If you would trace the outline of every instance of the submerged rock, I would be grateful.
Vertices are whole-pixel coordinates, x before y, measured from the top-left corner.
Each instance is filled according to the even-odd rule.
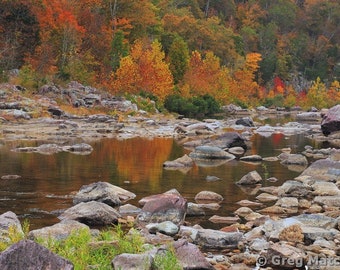
[[[220,148],[215,146],[211,146],[205,145],[204,146],[200,146],[196,147],[194,151],[189,154],[189,157],[195,159],[233,159],[236,157],[235,156],[229,153],[228,153]]]
[[[171,161],[167,161],[163,163],[163,167],[168,168],[179,168],[188,167],[192,167],[194,163],[192,159],[187,155],[185,153],[185,155],[175,160]]]

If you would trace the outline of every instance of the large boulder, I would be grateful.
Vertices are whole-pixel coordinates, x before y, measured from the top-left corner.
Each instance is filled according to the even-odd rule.
[[[23,240],[15,244],[14,244],[6,250],[0,254],[0,269],[4,270],[21,269],[51,269],[66,270],[70,270],[74,269],[73,264],[69,261],[53,253],[46,248],[30,240]]]
[[[101,202],[107,204],[111,206],[117,206],[122,204],[122,202],[125,202],[136,197],[137,196],[133,193],[119,187],[106,182],[98,182],[82,186],[78,192],[74,197],[73,202],[75,204],[82,202],[96,201]]]
[[[177,225],[183,224],[186,215],[187,207],[187,202],[181,195],[172,193],[165,193],[149,196],[145,201],[144,199],[145,203],[141,211],[137,217],[137,222],[142,225],[149,223],[160,223],[166,221],[170,221]]]
[[[92,201],[90,202],[83,202],[76,205],[68,209],[58,217],[61,220],[75,220],[88,225],[108,225],[119,222],[118,220],[121,216],[115,209],[108,205],[100,202]]]
[[[324,135],[327,136],[333,132],[338,131],[340,130],[340,104],[329,109],[327,113],[323,116],[323,118],[321,122],[321,129]]]

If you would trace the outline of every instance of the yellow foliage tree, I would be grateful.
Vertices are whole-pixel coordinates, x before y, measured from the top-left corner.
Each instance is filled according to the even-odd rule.
[[[311,87],[309,89],[306,96],[306,102],[305,106],[308,107],[312,106],[317,108],[319,109],[327,107],[327,90],[325,84],[320,81],[322,80],[318,77],[313,83]]]
[[[120,66],[112,76],[113,80],[112,86],[115,93],[131,93],[135,94],[143,91],[144,92],[151,94],[157,97],[160,101],[164,101],[166,96],[172,93],[173,89],[173,78],[168,65],[165,61],[165,55],[161,48],[161,44],[157,41],[155,41],[149,46],[145,48],[141,41],[137,41],[132,48],[129,56],[123,57],[120,62]]]

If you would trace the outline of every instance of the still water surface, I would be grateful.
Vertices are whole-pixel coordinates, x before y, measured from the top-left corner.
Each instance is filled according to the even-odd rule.
[[[197,165],[186,172],[164,169],[162,165],[165,161],[175,159],[190,151],[184,148],[172,139],[158,138],[150,140],[141,138],[123,140],[107,139],[90,143],[94,149],[90,155],[77,155],[65,152],[52,155],[44,155],[36,153],[18,153],[10,150],[14,148],[26,146],[37,146],[46,142],[28,142],[20,141],[0,143],[0,176],[4,175],[15,174],[22,176],[19,180],[0,180],[0,213],[11,211],[15,212],[21,220],[28,219],[32,229],[54,224],[58,221],[55,211],[73,206],[69,195],[78,190],[83,185],[99,181],[106,181],[135,193],[137,198],[129,202],[138,206],[138,200],[145,196],[164,192],[175,187],[189,202],[194,202],[194,195],[203,190],[209,190],[219,193],[225,198],[219,210],[210,213],[201,219],[202,225],[214,227],[207,220],[210,214],[228,215],[240,206],[235,203],[244,199],[254,200],[255,195],[248,190],[242,189],[235,184],[242,176],[253,170],[257,170],[263,178],[268,177],[275,177],[280,180],[275,183],[264,182],[264,186],[277,185],[300,174],[300,172],[289,170],[278,162],[265,162],[254,164],[233,160],[217,166]],[[246,154],[258,154],[264,157],[278,156],[280,148],[291,147],[294,153],[302,152],[306,144],[314,146],[312,141],[308,140],[303,134],[285,137],[281,134],[276,134],[268,138],[257,135],[252,136],[252,149]],[[206,176],[216,176],[221,180],[210,182],[206,180]]]

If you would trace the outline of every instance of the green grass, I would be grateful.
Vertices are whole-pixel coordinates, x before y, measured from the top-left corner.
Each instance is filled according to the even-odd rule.
[[[72,262],[75,270],[94,269],[106,270],[107,269],[112,269],[111,262],[117,255],[124,253],[129,253],[136,254],[146,252],[146,246],[143,238],[137,230],[132,229],[127,233],[118,225],[101,231],[97,234],[93,235],[89,229],[83,229],[72,232],[66,239],[60,240],[52,238],[44,238],[36,239],[36,242],[46,247],[51,251]],[[23,232],[18,230],[15,226],[11,227],[6,231],[2,233],[3,237],[7,241],[0,241],[0,252],[4,250],[13,244],[27,238],[29,230],[29,223],[24,220],[23,227]],[[153,269],[158,270],[175,270],[182,269],[178,263],[177,259],[173,250],[170,248],[161,254],[155,256],[153,265]]]

